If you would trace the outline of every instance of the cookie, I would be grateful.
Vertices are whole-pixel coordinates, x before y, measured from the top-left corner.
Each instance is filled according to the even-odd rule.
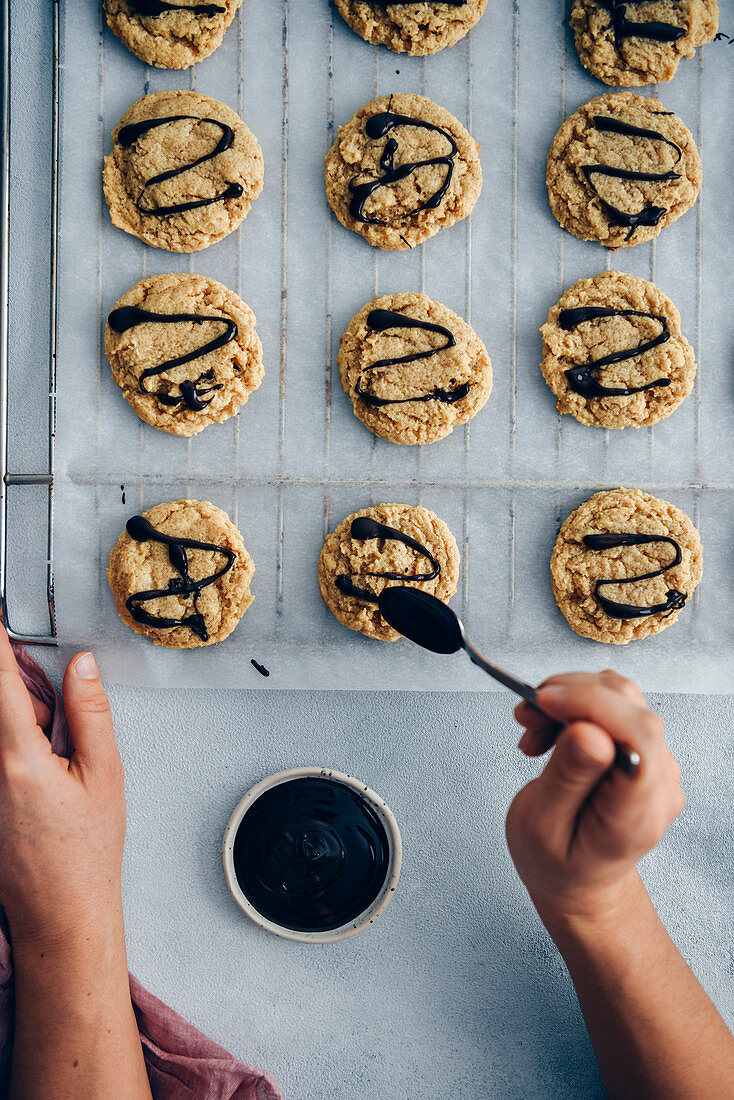
[[[573,512],[562,525],[551,559],[552,588],[558,606],[575,633],[600,642],[623,644],[655,634],[674,623],[702,577],[702,550],[699,534],[687,516],[673,505],[640,491],[622,488],[597,493]]]
[[[650,282],[614,270],[577,282],[550,311],[547,322],[542,326],[543,344],[542,374],[557,399],[557,411],[573,415],[580,423],[616,429],[651,425],[670,415],[692,390],[696,373],[695,353],[681,332],[679,312],[665,294]]]
[[[335,0],[338,11],[350,27],[365,40],[375,45],[384,45],[395,52],[418,56],[423,56],[437,52],[458,42],[483,16],[488,0],[421,0],[414,2],[405,0]]]
[[[114,380],[137,415],[151,426],[179,436],[190,436],[215,423],[219,423],[234,415],[263,381],[262,347],[255,329],[255,315],[235,293],[216,281],[195,274],[166,274],[144,279],[119,299],[108,318],[105,334],[105,350]]]
[[[338,360],[342,385],[353,406],[355,415],[376,435],[398,444],[421,444],[430,443],[449,435],[454,427],[471,420],[486,402],[492,389],[492,367],[485,346],[470,326],[445,306],[421,294],[404,292],[379,298],[364,306],[352,319],[341,342]]]
[[[175,648],[190,648],[211,645],[224,639],[232,632],[252,601],[250,585],[255,569],[239,531],[224,512],[209,502],[184,499],[155,506],[141,516],[133,516],[110,553],[108,578],[118,612],[123,622],[137,633],[149,637],[155,644]]]
[[[206,3],[196,0],[180,3],[163,0],[102,0],[108,26],[127,48],[147,64],[166,69],[184,69],[209,56],[221,43],[224,35],[243,0],[218,0],[214,3]]]
[[[586,103],[563,122],[554,139],[547,160],[547,185],[551,209],[561,225],[582,240],[595,240],[611,250],[651,240],[694,205],[703,177],[700,158],[692,135],[677,116],[665,110],[659,100],[626,92],[604,94]]]
[[[427,509],[400,504],[381,504],[349,515],[326,539],[318,560],[318,578],[321,595],[331,611],[342,624],[371,638],[395,640],[401,637],[382,617],[377,606],[379,593],[390,584],[413,584],[447,602],[457,589],[460,554],[454,537],[444,522]]]
[[[683,57],[693,58],[696,48],[712,40],[718,29],[718,0],[593,0],[573,0],[570,22],[580,60],[593,75],[608,85],[634,87],[672,79]]]
[[[113,150],[105,159],[103,178],[104,191],[113,224],[153,246],[176,252],[193,252],[207,247],[237,229],[263,188],[263,156],[256,138],[233,110],[216,100],[191,91],[163,91],[143,97],[129,108],[112,134]]]
[[[388,250],[404,250],[422,243],[440,230],[468,216],[481,192],[482,176],[477,144],[465,128],[447,111],[424,97],[412,94],[398,94],[377,98],[364,105],[338,132],[338,136],[325,159],[325,183],[328,202],[342,225],[363,235],[371,245]]]

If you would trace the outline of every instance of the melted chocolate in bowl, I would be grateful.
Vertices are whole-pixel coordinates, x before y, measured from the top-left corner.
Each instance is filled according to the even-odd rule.
[[[327,932],[352,923],[372,905],[384,889],[390,866],[390,841],[376,806],[357,790],[337,780],[318,776],[306,776],[284,781],[264,791],[248,807],[237,829],[233,851],[234,870],[238,885],[251,905],[268,921],[294,931],[310,933]]]

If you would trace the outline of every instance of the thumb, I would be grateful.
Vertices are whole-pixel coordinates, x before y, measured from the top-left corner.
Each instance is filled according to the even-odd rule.
[[[119,761],[109,703],[101,681],[96,663],[92,654],[85,651],[73,658],[67,667],[63,682],[63,692],[64,706],[74,751],[74,762],[92,771],[97,771]]]
[[[554,819],[562,819],[565,828],[573,824],[595,788],[613,763],[615,756],[615,746],[610,736],[598,726],[590,722],[578,721],[570,724],[559,734],[551,757],[537,781],[536,792],[543,806]]]

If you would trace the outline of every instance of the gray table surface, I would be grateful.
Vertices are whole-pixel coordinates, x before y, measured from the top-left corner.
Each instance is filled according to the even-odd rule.
[[[238,1055],[271,1071],[290,1100],[432,1100],[593,1097],[604,1093],[568,976],[515,875],[504,844],[503,817],[514,793],[538,768],[513,749],[518,735],[507,694],[314,693],[147,690],[114,686],[109,692],[126,773],[129,820],[123,885],[131,970],[153,991]],[[279,940],[249,923],[228,895],[220,862],[221,837],[231,810],[249,785],[273,771],[299,764],[323,764],[360,776],[385,797],[398,817],[404,841],[404,872],[395,899],[375,928],[344,943],[312,948]],[[677,944],[727,1019],[734,1017],[731,830],[734,696],[659,696],[650,700],[666,719],[671,747],[681,763],[688,807],[642,868],[648,887]],[[13,47],[18,83],[17,119],[38,105],[38,80],[48,66],[45,0],[16,6]],[[11,437],[11,458],[32,465],[44,458],[27,384],[36,363],[27,307],[24,328],[15,330],[11,380],[22,397]],[[43,556],[20,507],[12,514],[11,559],[17,620],[29,627],[25,604],[42,604]],[[17,298],[32,304],[35,270],[25,262],[15,266]],[[16,173],[41,178],[44,149],[40,138],[30,152],[42,160],[17,162]],[[56,651],[38,650],[35,654],[57,683],[63,667]]]
[[[513,748],[517,736],[510,695],[461,694],[162,691],[114,687],[109,690],[127,781],[129,820],[123,884],[131,970],[155,992],[235,1053],[270,1070],[290,1100],[456,1100],[603,1096],[603,1090],[567,973],[514,872],[504,843],[503,818],[513,794],[538,768]],[[228,895],[218,851],[228,815],[248,786],[268,773],[298,764],[324,764],[360,776],[382,794],[399,818],[404,844],[404,872],[393,902],[373,929],[341,944],[309,947],[280,940],[251,925]],[[657,849],[643,863],[645,882],[678,946],[728,1021],[734,1018],[731,833],[733,696],[656,696],[650,700],[666,720],[671,748],[681,763],[688,806]],[[61,670],[58,655],[44,651],[39,658],[55,678]]]

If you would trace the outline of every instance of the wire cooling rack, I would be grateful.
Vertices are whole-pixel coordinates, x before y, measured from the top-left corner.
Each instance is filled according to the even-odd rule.
[[[408,58],[368,46],[347,28],[326,0],[246,1],[216,54],[188,72],[165,72],[142,65],[107,31],[97,0],[53,4],[59,43],[55,63],[54,172],[50,293],[52,353],[58,297],[59,431],[56,461],[55,587],[60,640],[95,647],[105,677],[124,681],[232,686],[490,688],[470,667],[424,654],[405,643],[377,644],[342,628],[320,603],[314,565],[325,533],[354,509],[386,499],[425,504],[444,518],[461,544],[462,568],[456,604],[478,646],[530,678],[560,667],[596,667],[611,663],[657,689],[726,691],[732,667],[729,517],[734,487],[725,441],[730,434],[732,316],[728,306],[732,282],[720,230],[732,221],[726,110],[734,92],[734,65],[725,50],[713,43],[656,93],[693,129],[704,160],[705,185],[696,207],[655,242],[612,254],[561,231],[549,212],[544,183],[545,155],[560,121],[580,103],[607,90],[580,67],[560,6],[547,0],[491,1],[482,22],[457,46],[427,59]],[[98,180],[112,127],[135,98],[165,88],[194,88],[234,106],[260,140],[266,163],[266,185],[239,233],[189,258],[151,249],[111,227]],[[138,423],[110,379],[102,348],[103,319],[118,297],[147,274],[187,270],[209,275],[235,288],[255,310],[265,351],[266,380],[239,417],[184,442]],[[613,267],[654,280],[676,302],[700,364],[696,389],[674,416],[649,430],[614,432],[586,428],[558,415],[538,369],[540,325],[563,290],[579,279]],[[418,91],[451,110],[481,143],[485,187],[471,218],[406,254],[381,254],[336,223],[325,202],[320,166],[337,128],[366,100],[393,91]],[[700,527],[706,556],[704,581],[674,628],[624,651],[576,638],[554,607],[547,564],[560,521],[594,490],[623,484],[637,486],[680,505]],[[420,290],[463,315],[485,340],[493,360],[496,384],[488,405],[467,427],[429,448],[398,448],[370,435],[354,418],[334,366],[339,339],[353,313],[373,297],[397,290]],[[231,638],[210,650],[182,653],[156,650],[120,624],[103,574],[109,549],[132,512],[182,495],[212,499],[238,522],[257,567],[254,604]],[[53,475],[8,475],[4,484],[48,482]],[[274,675],[264,682],[250,666],[250,656],[268,663]]]
[[[51,39],[47,46],[53,53],[50,128],[51,153],[47,167],[50,179],[50,215],[51,223],[47,275],[48,327],[47,331],[48,435],[45,469],[36,466],[37,472],[16,472],[9,451],[10,399],[10,244],[12,227],[11,212],[11,47],[10,0],[2,0],[0,15],[2,22],[2,82],[0,86],[0,141],[3,149],[0,167],[0,602],[3,620],[11,637],[20,642],[48,645],[56,645],[56,635],[52,564],[53,522],[52,494],[54,470],[56,344],[56,278],[58,246],[59,86],[59,13],[57,0],[52,4]],[[30,634],[14,628],[13,608],[9,606],[8,589],[9,488],[41,487],[46,498],[45,515],[45,597],[48,609],[48,631]]]

